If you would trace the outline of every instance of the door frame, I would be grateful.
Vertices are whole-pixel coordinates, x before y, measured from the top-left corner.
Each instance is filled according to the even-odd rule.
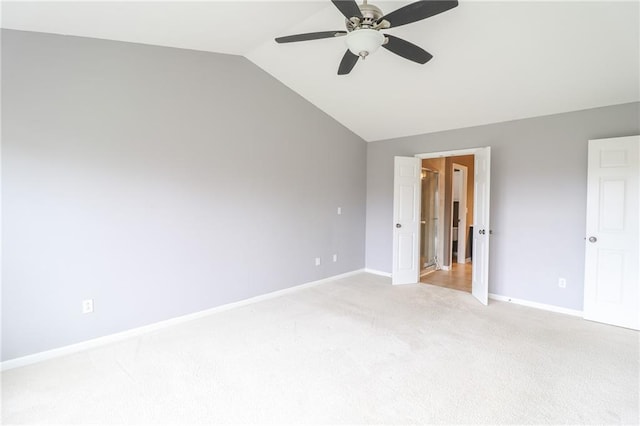
[[[469,148],[456,150],[444,151],[428,152],[416,154],[413,156],[422,159],[449,157],[468,155],[474,155],[474,164],[477,159],[477,156],[485,152],[488,147],[479,147],[475,148]],[[478,266],[476,261],[472,261],[472,275],[475,277],[478,271]],[[474,206],[478,205],[477,201],[479,196],[478,191],[474,191]],[[485,193],[485,201],[488,206],[490,198],[490,192]],[[472,285],[472,294],[477,297],[473,287]],[[482,304],[486,304],[486,300],[480,300]],[[476,232],[475,228],[478,224],[474,224],[474,233]],[[488,258],[491,256],[490,252],[487,252]],[[416,261],[419,262],[419,252]],[[490,234],[489,229],[486,234]],[[487,259],[487,263],[489,263],[489,259]],[[489,211],[489,218],[490,216],[490,209]],[[488,283],[486,283],[486,284],[488,288]],[[474,184],[475,186],[475,179]]]

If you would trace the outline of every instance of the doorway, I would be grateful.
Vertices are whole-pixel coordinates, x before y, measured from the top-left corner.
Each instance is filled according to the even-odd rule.
[[[473,220],[474,154],[463,155],[429,159],[422,159],[423,170],[422,174],[421,243],[421,265],[420,282],[472,293],[472,246],[468,243],[472,238]],[[442,177],[442,189],[438,184],[432,176]],[[427,258],[434,253],[436,261],[426,262]]]
[[[467,219],[468,207],[467,209],[468,188],[473,188],[473,176],[468,174],[468,167],[454,162],[452,166],[452,189],[451,200],[452,204],[451,209],[451,260],[450,264],[459,263],[466,264],[471,255],[467,253],[468,220]],[[474,159],[473,155],[461,157],[467,159],[469,164],[473,165]],[[471,199],[473,198],[471,193]]]
[[[422,168],[424,159],[444,163],[448,168],[454,163],[449,157],[473,155],[473,205],[472,220],[468,220],[466,228],[471,232],[468,239],[473,261],[470,266],[471,272],[471,294],[484,305],[488,305],[488,290],[490,215],[490,146],[452,151],[418,154],[413,157],[394,157],[393,236],[392,285],[419,283],[421,273],[421,247],[426,247],[420,240],[422,229],[421,205],[422,201]],[[451,193],[451,179],[444,179],[440,171],[438,182],[438,225],[435,237],[436,267],[442,259],[441,270],[453,270],[450,257],[451,247],[451,226],[444,227],[445,217],[450,221],[452,210],[451,200],[441,201],[441,195]],[[430,170],[436,169],[426,166]]]

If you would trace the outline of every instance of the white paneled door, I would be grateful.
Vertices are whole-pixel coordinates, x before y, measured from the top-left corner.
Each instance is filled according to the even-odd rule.
[[[588,162],[587,211],[585,264],[584,318],[591,320],[634,329],[640,329],[640,291],[640,212],[639,208],[640,188],[640,135],[620,138],[593,140],[589,141]]]
[[[489,255],[490,235],[490,163],[491,151],[490,147],[480,148],[475,152],[474,175],[474,214],[473,259],[472,292],[473,296],[479,300],[484,306],[488,304]]]
[[[420,253],[420,234],[421,172],[421,159],[413,157],[394,157],[394,194],[393,217],[393,249],[392,284],[414,284],[419,281],[420,267],[419,263]]]

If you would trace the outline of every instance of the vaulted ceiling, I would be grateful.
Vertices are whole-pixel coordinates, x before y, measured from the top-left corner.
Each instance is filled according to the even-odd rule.
[[[435,57],[427,64],[419,65],[381,49],[357,65],[349,75],[337,76],[337,67],[346,49],[343,38],[284,44],[275,44],[274,37],[307,32],[344,29],[344,18],[330,1],[234,1],[115,2],[2,2],[2,28],[64,34],[243,55],[367,141],[371,141],[622,103],[640,101],[640,1],[461,1],[459,7],[430,18],[386,31],[422,47]],[[405,1],[374,1],[386,13],[410,3]]]

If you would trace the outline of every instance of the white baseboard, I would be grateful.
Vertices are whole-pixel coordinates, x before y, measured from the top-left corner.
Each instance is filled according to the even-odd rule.
[[[508,302],[539,309],[548,311],[570,315],[579,317],[583,317],[583,313],[582,311],[565,308],[552,305],[545,304],[519,299],[509,297],[495,294],[489,293],[489,298],[493,300]]]
[[[104,336],[74,344],[37,353],[0,362],[0,371],[3,371],[36,363],[63,356],[94,348],[172,326],[204,317],[220,312],[274,298],[289,293],[339,279],[365,272],[366,270],[361,269],[318,280],[272,292],[193,313],[161,321],[151,324]]]
[[[381,276],[382,276],[390,278],[392,277],[392,274],[390,273],[372,269],[366,268],[363,270],[365,271],[363,272]]]

